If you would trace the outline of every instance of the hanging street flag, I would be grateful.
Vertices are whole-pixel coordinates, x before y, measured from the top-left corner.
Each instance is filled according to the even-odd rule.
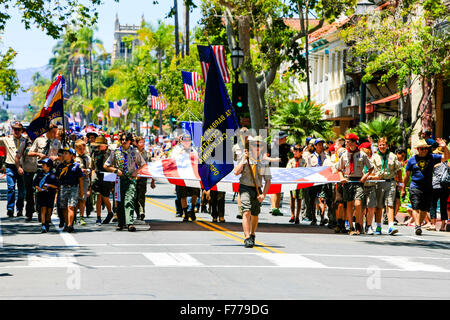
[[[109,101],[109,116],[112,118],[120,118],[120,108],[117,102],[115,102]]]
[[[97,115],[98,119],[103,119],[104,117],[103,111],[101,110]]]
[[[226,61],[225,50],[223,45],[216,45],[212,46],[212,51],[210,46],[205,46],[197,45],[200,60],[202,68],[203,78],[205,82],[207,81],[208,69],[209,69],[210,53],[214,52],[220,72],[222,76],[225,83],[230,83],[230,77],[229,72],[227,68]]]
[[[122,99],[119,101],[117,101],[117,105],[118,104],[120,109],[120,113],[126,117],[128,115],[129,109],[128,111],[127,101],[126,99]]]
[[[42,109],[38,112],[30,123],[26,131],[30,139],[34,140],[38,137],[47,132],[51,121],[56,118],[62,118],[64,113],[63,112],[63,97],[65,86],[65,81],[62,75],[59,74],[49,88],[46,95],[46,100],[44,105]]]
[[[199,86],[200,79],[200,75],[196,72],[191,72],[181,71],[185,96],[186,99],[191,100],[202,102],[203,102],[202,97],[203,92],[202,91],[200,84]]]
[[[339,183],[340,179],[339,174],[330,167],[324,166],[319,167],[308,167],[286,168],[273,167],[270,169],[272,178],[268,194],[275,194],[283,192],[288,192],[292,190],[305,188],[326,183]],[[183,154],[175,159],[162,159],[147,163],[139,172],[138,176],[142,177],[151,178],[176,185],[189,187],[202,188],[202,184],[196,164],[196,160],[194,155]],[[233,193],[239,191],[239,181],[240,177],[231,172],[210,190]]]
[[[81,122],[81,116],[80,112],[76,112],[75,121],[76,122],[80,124]]]
[[[215,55],[211,53],[209,63],[208,79],[206,84],[204,110],[203,113],[202,136],[201,143],[199,150],[198,172],[205,190],[207,191],[217,184],[220,180],[231,172],[234,169],[232,147],[236,129],[238,129],[238,121],[228,95]]]
[[[164,110],[167,108],[167,104],[162,94],[159,97],[157,89],[154,86],[150,85],[149,86],[151,97],[152,105],[152,109],[159,110]]]

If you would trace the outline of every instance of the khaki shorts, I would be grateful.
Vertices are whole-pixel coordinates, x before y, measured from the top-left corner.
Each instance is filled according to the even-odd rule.
[[[383,208],[386,206],[393,207],[395,206],[396,194],[396,182],[393,178],[392,180],[383,182],[380,182],[376,184],[376,192],[377,204],[377,208]]]
[[[363,201],[364,199],[364,188],[362,183],[360,182],[355,182],[351,181],[353,182],[348,182],[343,185],[343,198],[345,202],[350,202],[355,200],[359,200]]]
[[[374,186],[364,186],[364,192],[365,198],[363,202],[363,208],[375,208],[377,207],[376,186],[372,185]]]
[[[257,216],[260,214],[261,208],[261,203],[258,201],[257,196],[256,188],[240,184],[239,188],[239,192],[241,204],[242,212],[245,213],[246,211],[250,211],[252,216]],[[262,193],[260,189],[260,194]]]

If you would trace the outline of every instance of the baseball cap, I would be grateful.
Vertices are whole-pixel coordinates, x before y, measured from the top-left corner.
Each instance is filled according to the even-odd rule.
[[[53,162],[50,158],[46,158],[41,160],[40,159],[39,163],[49,165],[47,166],[51,167],[53,166]]]
[[[318,138],[314,140],[314,145],[316,145],[321,142],[324,143],[325,142],[322,138]]]
[[[66,151],[73,155],[76,155],[76,151],[72,148],[67,147],[60,149],[60,151],[61,153]]]
[[[278,139],[282,139],[288,136],[288,134],[284,131],[279,131],[277,137]]]

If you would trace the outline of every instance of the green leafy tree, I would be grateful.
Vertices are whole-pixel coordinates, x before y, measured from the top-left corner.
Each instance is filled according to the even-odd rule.
[[[287,130],[289,133],[288,141],[292,143],[305,143],[308,136],[327,138],[332,134],[332,124],[330,121],[322,120],[324,115],[320,105],[306,99],[303,99],[298,102],[290,102],[279,108],[276,111],[273,115],[272,123],[275,128]]]
[[[211,3],[222,10],[225,22],[223,26],[215,31],[207,27],[203,30],[210,30],[215,34],[221,34],[225,28],[227,36],[228,48],[234,48],[238,44],[244,50],[245,59],[243,64],[241,78],[248,83],[249,91],[249,106],[252,125],[256,130],[265,127],[265,117],[267,110],[267,101],[266,92],[273,82],[282,63],[289,63],[292,70],[296,70],[297,75],[305,72],[305,60],[300,53],[301,45],[297,42],[308,33],[296,31],[286,26],[282,19],[293,15],[297,6],[293,7],[291,2],[275,0],[204,0],[207,4]],[[338,0],[331,3],[327,1],[320,1],[321,9],[317,5],[316,12],[327,12],[327,8],[342,2]],[[215,19],[206,19],[203,21],[216,23]],[[313,32],[319,25],[307,31]],[[334,16],[337,16],[340,11],[336,10]],[[214,10],[209,11],[214,15]],[[329,19],[325,15],[323,19]],[[209,37],[209,33],[203,36]]]
[[[15,70],[12,66],[13,60],[17,53],[11,48],[9,48],[4,55],[0,51],[0,95],[2,95],[8,99],[11,99],[11,96],[17,93],[20,87],[19,80],[17,74]]]
[[[413,0],[397,1],[389,6],[386,10],[378,10],[369,15],[361,16],[356,24],[342,32],[343,39],[351,46],[350,54],[353,58],[347,69],[354,71],[365,71],[361,81],[367,82],[377,78],[379,85],[386,85],[390,79],[394,79],[401,94],[399,101],[399,116],[403,139],[403,143],[407,143],[417,121],[422,118],[424,126],[429,128],[432,117],[431,101],[435,88],[435,80],[437,76],[447,79],[450,73],[450,33],[441,32],[437,26],[448,18],[448,12],[442,0],[429,0],[425,1]],[[420,81],[423,85],[423,95],[416,109],[415,119],[408,129],[405,124],[411,121],[410,116],[412,110],[410,92],[413,85]]]

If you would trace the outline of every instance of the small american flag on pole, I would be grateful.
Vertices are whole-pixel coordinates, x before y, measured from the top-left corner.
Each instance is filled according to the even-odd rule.
[[[203,101],[202,96],[202,90],[199,84],[200,79],[200,75],[196,72],[190,72],[182,71],[181,70],[183,83],[184,91],[186,99],[191,100],[202,102]]]
[[[159,110],[164,110],[167,108],[167,104],[163,96],[159,96],[158,93],[157,89],[154,86],[150,85],[149,86],[151,97],[152,105],[152,109]]]
[[[230,83],[230,77],[229,72],[227,68],[226,61],[225,50],[223,45],[214,45],[212,47],[222,76],[225,83]],[[210,46],[205,46],[197,45],[200,60],[202,68],[203,78],[206,83],[207,78],[207,74],[209,69],[209,64]]]

